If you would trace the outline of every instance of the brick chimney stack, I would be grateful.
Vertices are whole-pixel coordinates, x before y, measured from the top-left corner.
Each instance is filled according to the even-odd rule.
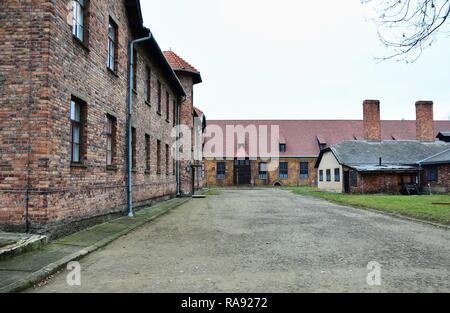
[[[415,105],[416,105],[416,139],[420,141],[434,141],[435,139],[434,129],[433,112],[433,101],[417,101]]]
[[[380,109],[380,100],[366,100],[363,102],[364,122],[363,120],[364,135],[364,139],[370,141],[381,141],[381,132]]]

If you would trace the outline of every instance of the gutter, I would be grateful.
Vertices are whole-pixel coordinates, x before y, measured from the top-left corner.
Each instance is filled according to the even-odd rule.
[[[152,37],[152,33],[148,30],[148,36],[138,39],[136,39],[130,42],[129,65],[129,94],[128,109],[127,132],[127,198],[128,216],[133,218],[134,214],[133,208],[132,187],[132,124],[133,102],[133,89],[134,81],[133,72],[134,50],[134,46],[142,42],[150,40]]]

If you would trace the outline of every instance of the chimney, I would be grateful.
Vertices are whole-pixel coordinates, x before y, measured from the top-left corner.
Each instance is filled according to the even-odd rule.
[[[434,129],[433,112],[433,101],[417,101],[415,105],[416,105],[416,139],[420,141],[434,141],[435,139]]]
[[[364,122],[363,120],[364,135],[364,139],[370,141],[381,141],[381,132],[380,109],[380,100],[366,100],[363,102]]]

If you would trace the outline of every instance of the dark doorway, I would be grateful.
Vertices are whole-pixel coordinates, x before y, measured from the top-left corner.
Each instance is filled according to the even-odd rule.
[[[344,171],[344,191],[345,193],[349,193],[350,191],[350,178],[349,171]]]
[[[240,159],[235,159],[234,164],[234,184],[237,185],[247,185],[251,184],[251,170],[250,161],[249,159],[245,159],[239,160]]]

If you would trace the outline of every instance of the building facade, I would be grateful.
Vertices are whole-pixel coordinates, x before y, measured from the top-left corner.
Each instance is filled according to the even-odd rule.
[[[175,196],[177,192],[177,164],[175,160],[173,128],[180,122],[178,113],[191,85],[176,75],[154,38],[135,46],[133,64],[130,72],[130,41],[152,35],[144,26],[139,1],[126,0],[70,1],[5,1],[0,3],[0,40],[2,47],[0,54],[0,144],[1,151],[0,170],[0,230],[47,232],[58,235],[105,219],[115,214],[122,214],[126,211],[127,197],[127,123],[131,122],[132,191],[135,207],[149,205],[155,201]],[[135,78],[132,88],[132,117],[128,120],[129,88],[129,75],[131,71]]]
[[[433,103],[429,101],[420,101],[416,103],[416,138],[409,140],[381,140],[382,124],[380,120],[380,110],[379,101],[364,101],[364,140],[342,141],[322,150],[316,163],[319,180],[318,185],[319,189],[330,192],[361,193],[400,193],[409,194],[441,192],[446,193],[450,192],[449,184],[450,144],[442,140],[435,140],[435,123],[433,119]]]
[[[209,186],[232,186],[236,185],[271,186],[317,186],[319,182],[319,172],[315,166],[320,152],[342,141],[370,141],[389,140],[394,141],[415,140],[418,135],[433,141],[437,133],[446,134],[446,130],[450,129],[450,121],[435,121],[431,118],[426,105],[418,104],[418,121],[396,120],[380,121],[380,109],[378,101],[366,100],[363,105],[364,119],[360,120],[209,120],[205,134],[205,147],[204,151],[205,167],[205,184]],[[332,191],[341,192],[344,187],[342,183],[345,172],[340,164],[332,158],[325,157],[323,162],[329,162],[330,181],[326,180],[326,170],[324,174],[325,180],[319,183],[322,187]],[[257,137],[256,148],[252,149],[250,137]],[[260,149],[262,136],[264,144],[264,149]],[[334,181],[334,176],[338,177],[340,181]]]

